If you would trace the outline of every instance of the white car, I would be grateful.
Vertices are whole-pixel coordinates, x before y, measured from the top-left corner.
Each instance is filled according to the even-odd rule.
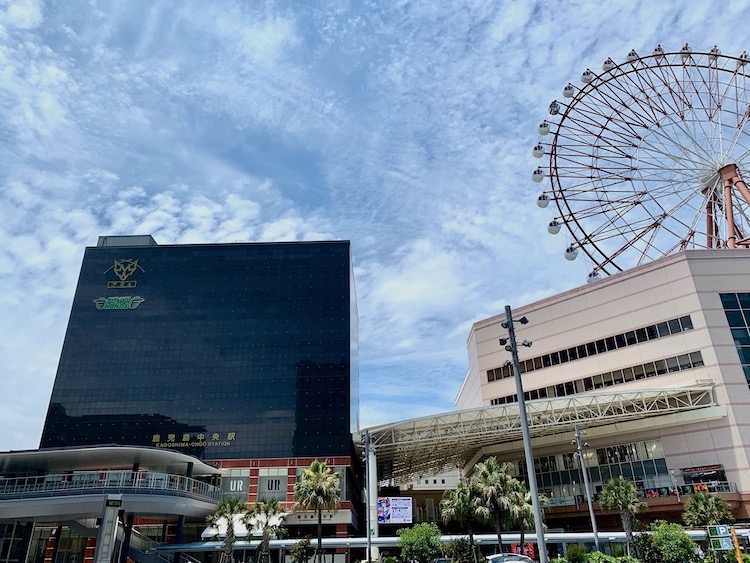
[[[535,563],[534,560],[524,555],[519,554],[507,553],[503,553],[499,554],[491,555],[486,557],[488,563],[507,563],[515,562],[522,563]]]

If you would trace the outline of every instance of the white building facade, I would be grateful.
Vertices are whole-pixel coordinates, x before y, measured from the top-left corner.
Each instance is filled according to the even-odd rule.
[[[517,339],[532,341],[532,347],[518,347],[524,389],[527,401],[630,390],[712,387],[715,403],[721,407],[721,416],[698,411],[619,424],[615,418],[589,430],[586,457],[595,494],[609,479],[621,476],[633,480],[653,507],[672,503],[677,511],[691,493],[705,491],[719,493],[732,504],[737,518],[750,518],[750,251],[721,249],[682,252],[513,310],[514,319],[528,317],[529,324],[515,326]],[[509,353],[497,340],[508,335],[501,315],[474,323],[468,338],[469,369],[455,402],[458,410],[513,403],[517,400]],[[561,432],[533,440],[538,487],[551,498],[552,507],[582,503],[581,471],[569,433]],[[512,461],[519,475],[526,474],[522,452],[485,446],[481,456],[496,455],[502,460]]]

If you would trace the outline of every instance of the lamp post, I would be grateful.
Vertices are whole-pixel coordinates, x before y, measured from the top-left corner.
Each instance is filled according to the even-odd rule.
[[[584,447],[588,447],[588,443],[581,441],[581,436],[585,435],[586,431],[581,431],[577,424],[575,427],[575,438],[572,442],[577,448],[577,454],[580,460],[588,508],[596,550],[596,551],[600,551],[598,532],[591,495],[589,483],[588,470],[586,466],[583,450]]]
[[[369,430],[366,430],[364,438],[365,466],[365,486],[366,492],[365,496],[366,506],[367,545],[367,562],[370,563],[372,560],[372,532],[371,509],[371,504],[373,499],[371,499],[371,480],[370,457],[370,450],[372,446]]]
[[[548,559],[544,535],[544,530],[533,455],[527,417],[524,394],[520,371],[517,346],[511,308],[506,305],[505,310],[506,319],[501,325],[508,330],[510,343],[502,337],[499,341],[512,355],[514,374],[518,398],[518,403],[528,477],[534,516],[535,530],[540,563],[548,563]],[[529,323],[525,316],[517,321],[523,325]],[[532,343],[525,339],[521,344],[526,347],[530,347]]]

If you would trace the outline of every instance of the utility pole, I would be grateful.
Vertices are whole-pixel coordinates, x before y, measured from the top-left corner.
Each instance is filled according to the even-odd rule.
[[[582,443],[581,438],[586,432],[580,430],[579,425],[575,425],[575,439],[571,442],[577,446],[577,452],[581,465],[581,470],[583,477],[586,496],[588,507],[589,515],[594,536],[596,551],[600,551],[598,532],[592,501],[589,483],[588,470],[585,461],[583,450],[584,447],[588,447],[588,443]]]

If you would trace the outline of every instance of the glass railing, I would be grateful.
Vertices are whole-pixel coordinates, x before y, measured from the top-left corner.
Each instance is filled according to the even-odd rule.
[[[652,498],[673,497],[680,496],[689,496],[698,493],[737,493],[737,487],[735,482],[725,482],[715,481],[713,482],[693,484],[648,488],[639,490],[639,497],[646,500]],[[548,498],[547,506],[553,507],[556,506],[585,505],[586,500],[584,495],[577,495],[577,499],[575,496],[560,496]],[[593,502],[598,502],[598,493],[592,497]]]
[[[698,493],[737,493],[736,483],[730,482],[712,481],[714,482],[672,486],[648,488],[639,490],[639,497],[646,500],[653,498],[672,497],[677,497],[678,489],[680,497],[692,495]],[[547,498],[546,507],[571,506],[578,506],[585,510],[586,504],[586,498],[582,495],[576,496],[556,496]],[[436,508],[414,507],[413,516],[413,522],[436,522],[440,520],[440,511]],[[597,494],[591,498],[595,503],[599,500]]]
[[[192,478],[179,475],[138,471],[97,471],[66,474],[50,474],[42,476],[34,476],[11,478],[0,478],[0,499],[42,496],[84,495],[103,492],[129,494],[155,494],[185,496],[202,499],[219,500],[219,488]]]

